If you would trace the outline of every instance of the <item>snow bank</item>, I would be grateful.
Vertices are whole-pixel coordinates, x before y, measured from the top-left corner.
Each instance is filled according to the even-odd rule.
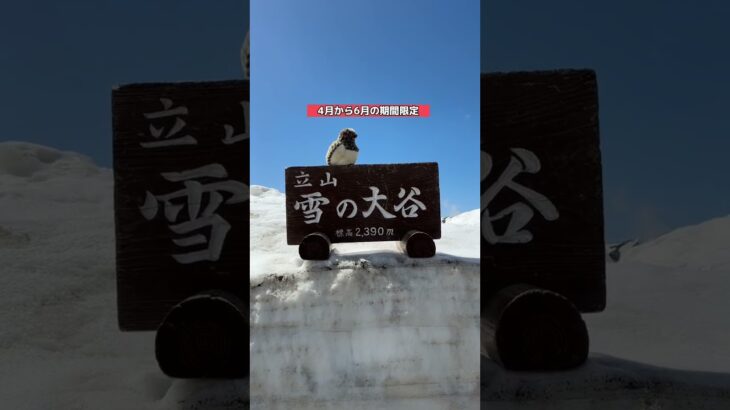
[[[693,226],[683,227],[651,241],[626,248],[621,254],[624,261],[674,269],[680,269],[707,271],[713,270],[720,271],[730,271],[730,215],[722,218],[718,218]]]
[[[27,143],[3,142],[0,146],[0,364],[0,407],[11,409],[178,409],[204,401],[211,404],[211,388],[202,382],[172,380],[159,372],[154,355],[154,333],[122,333],[117,328],[113,209],[113,182],[111,170],[99,168],[84,156]],[[229,384],[218,383],[216,393],[235,391]]]
[[[607,306],[605,312],[583,316],[588,325],[593,353],[584,367],[568,372],[544,373],[520,373],[506,372],[487,360],[482,360],[481,399],[486,409],[530,409],[538,406],[543,409],[606,409],[629,408],[673,410],[678,409],[730,409],[730,317],[727,313],[730,305],[730,217],[711,220],[699,225],[680,229],[646,243],[629,242],[620,248],[621,257],[618,263],[607,263]]]
[[[112,185],[111,171],[96,167],[89,159],[77,154],[26,143],[0,143],[0,282],[0,395],[4,408],[22,409],[75,408],[129,408],[127,403],[148,403],[163,396],[170,381],[158,374],[153,353],[153,339],[147,334],[125,334],[118,331],[116,322]]]
[[[284,195],[274,190],[254,185],[251,189],[251,249],[252,253],[251,324],[251,401],[254,408],[404,408],[478,408],[479,365],[476,360],[479,350],[479,296],[478,225],[444,223],[443,239],[436,241],[438,254],[435,258],[423,260],[411,259],[396,251],[395,243],[336,244],[330,261],[300,261],[296,247],[285,244]],[[458,257],[448,253],[454,248],[463,254],[470,249],[472,258]]]
[[[109,207],[112,203],[111,191],[113,182],[111,170],[98,168],[90,159],[77,153],[61,151],[39,145],[19,142],[2,142],[0,146],[0,200],[0,215],[7,217],[12,212],[13,219],[34,219],[46,217],[58,218],[69,214],[73,208],[78,212],[88,210],[94,210],[100,206]],[[52,202],[55,206],[47,206]]]
[[[621,260],[617,263],[609,263],[607,272],[608,300],[605,312],[586,316],[592,341],[592,350],[630,359],[679,369],[730,372],[730,351],[727,346],[730,341],[730,254],[730,216],[711,220],[699,225],[679,229],[654,240],[639,244],[628,244],[621,248]]]
[[[633,409],[652,410],[670,410],[725,409],[730,408],[730,374],[684,371],[646,365],[600,354],[592,354],[585,366],[570,371],[549,373],[524,373],[506,372],[487,359],[482,359],[481,369],[482,381],[481,398],[482,408],[501,410],[525,409],[568,410],[588,409],[597,410]]]

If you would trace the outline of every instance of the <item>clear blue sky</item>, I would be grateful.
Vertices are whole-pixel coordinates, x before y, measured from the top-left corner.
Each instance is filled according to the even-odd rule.
[[[357,143],[361,151],[358,163],[439,162],[442,208],[445,214],[479,208],[479,3],[475,1],[411,0],[389,1],[268,0],[251,2],[252,83],[251,88],[251,183],[284,189],[284,168],[296,165],[324,165],[326,150],[342,128],[353,127],[358,133]],[[372,119],[306,118],[306,105],[316,103],[369,104],[431,104],[431,118],[393,118]]]
[[[130,0],[121,1],[103,0],[71,1],[30,0],[4,3],[0,15],[0,141],[15,140],[29,141],[86,154],[104,166],[111,167],[112,147],[110,96],[113,85],[134,82],[215,80],[242,78],[239,56],[240,48],[248,28],[248,0],[166,0],[152,1]]]
[[[716,0],[689,3],[684,1],[634,1],[622,0],[607,2],[564,0],[546,1],[525,0],[521,1],[482,1],[481,67],[485,71],[498,71],[589,67],[598,71],[607,229],[608,240],[617,240],[630,237],[649,237],[673,228],[730,214],[730,171],[727,164],[730,151],[730,138],[728,127],[730,100],[730,3]]]

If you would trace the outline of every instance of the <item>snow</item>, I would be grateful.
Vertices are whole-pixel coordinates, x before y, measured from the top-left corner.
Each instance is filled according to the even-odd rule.
[[[635,245],[623,250],[622,255],[628,261],[654,266],[673,269],[678,268],[687,270],[710,271],[730,271],[730,217],[723,217],[714,219],[698,225],[681,228],[646,243]]]
[[[482,361],[482,400],[492,409],[530,408],[537,402],[545,409],[602,408],[681,409],[730,409],[730,314],[730,216],[673,231],[654,240],[643,243],[632,241],[621,247],[621,257],[619,263],[607,262],[607,307],[603,313],[584,315],[590,333],[592,354],[587,365],[573,371],[547,374],[512,373],[503,371],[487,360]]]
[[[3,399],[3,407],[19,409],[70,408],[129,408],[122,403],[144,403],[162,395],[159,388],[170,382],[158,375],[154,360],[151,335],[119,333],[116,324],[114,250],[111,171],[98,168],[89,159],[77,154],[25,143],[0,143],[0,264],[1,268],[0,301],[0,395]],[[116,397],[115,402],[107,403],[108,397]]]
[[[424,260],[410,259],[397,250],[394,242],[336,244],[329,261],[301,261],[296,246],[285,245],[284,195],[275,190],[259,186],[251,186],[251,308],[251,408],[342,408],[346,400],[348,408],[479,408],[479,364],[475,359],[479,351],[479,244],[478,211],[443,224],[442,240],[436,240],[437,256]]]
[[[260,408],[405,409],[474,408],[472,389],[478,334],[471,336],[474,285],[468,273],[478,252],[478,210],[451,218],[443,225],[443,239],[437,241],[438,257],[430,262],[404,263],[391,243],[335,245],[336,253],[330,262],[301,262],[296,255],[296,247],[273,246],[284,242],[284,211],[281,193],[262,187],[252,187],[251,217],[259,221],[252,229],[252,295],[253,374],[251,394],[260,399],[287,389],[274,406]],[[245,380],[173,380],[160,373],[154,359],[154,333],[123,333],[117,329],[114,260],[112,173],[82,155],[21,142],[1,142],[0,151],[0,407],[12,409],[242,409],[248,394]],[[487,360],[481,361],[481,400],[496,409],[542,408],[630,408],[657,409],[730,408],[730,314],[730,216],[680,229],[646,243],[625,245],[619,263],[607,262],[608,304],[605,312],[585,316],[590,331],[592,355],[587,365],[569,372],[532,374],[506,372]],[[451,322],[449,327],[432,327],[435,322]],[[469,239],[464,243],[453,240],[457,234]],[[414,340],[415,328],[423,329]],[[427,305],[426,295],[435,296]]]
[[[553,373],[520,373],[506,372],[487,359],[482,360],[482,380],[481,401],[484,409],[546,409],[565,410],[590,409],[694,410],[699,409],[727,409],[730,402],[730,375],[717,373],[684,371],[652,366],[594,353],[585,365],[572,371]]]
[[[605,312],[586,316],[594,350],[629,359],[681,369],[730,372],[730,317],[728,313],[730,289],[730,216],[708,221],[698,225],[681,228],[651,241],[622,248],[620,262],[608,264],[608,302]]]

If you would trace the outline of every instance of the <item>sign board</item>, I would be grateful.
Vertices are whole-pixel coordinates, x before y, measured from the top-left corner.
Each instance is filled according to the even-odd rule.
[[[152,330],[157,328],[172,307],[186,298],[206,290],[219,289],[231,292],[248,302],[249,204],[248,200],[249,162],[249,142],[248,119],[249,81],[129,85],[116,88],[112,93],[114,146],[114,174],[118,307],[119,326],[123,330]]]
[[[569,298],[581,311],[599,311],[605,308],[605,270],[601,158],[599,138],[597,84],[595,74],[587,69],[570,71],[530,72],[483,75],[481,80],[482,184],[482,300],[488,300],[493,293],[510,284],[525,283],[555,291]]]
[[[440,200],[438,169],[437,163],[413,163],[405,164],[290,167],[285,170],[287,233],[287,244],[298,245],[306,235],[317,232],[327,235],[331,243],[344,242],[399,241],[411,230],[421,231],[436,239],[441,237]]]

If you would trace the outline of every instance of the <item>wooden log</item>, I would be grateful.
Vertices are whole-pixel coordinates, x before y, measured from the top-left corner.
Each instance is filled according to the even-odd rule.
[[[482,352],[508,370],[537,371],[565,370],[576,367],[584,363],[588,356],[589,342],[587,328],[574,304],[558,293],[524,284],[518,284],[499,290],[488,303],[486,313],[481,320],[481,334]]]
[[[307,235],[304,237],[299,246],[299,254],[302,259],[307,260],[325,260],[329,259],[331,246],[331,243],[327,235],[319,232],[315,232]]]
[[[411,258],[426,258],[434,256],[436,247],[433,239],[431,236],[424,232],[416,230],[411,230],[405,234],[398,244],[400,249]]]
[[[249,368],[249,345],[248,306],[241,299],[230,293],[222,291],[209,291],[189,298],[175,306],[169,313],[157,331],[155,343],[156,356],[160,369],[170,377],[185,378],[239,378],[248,376]]]

